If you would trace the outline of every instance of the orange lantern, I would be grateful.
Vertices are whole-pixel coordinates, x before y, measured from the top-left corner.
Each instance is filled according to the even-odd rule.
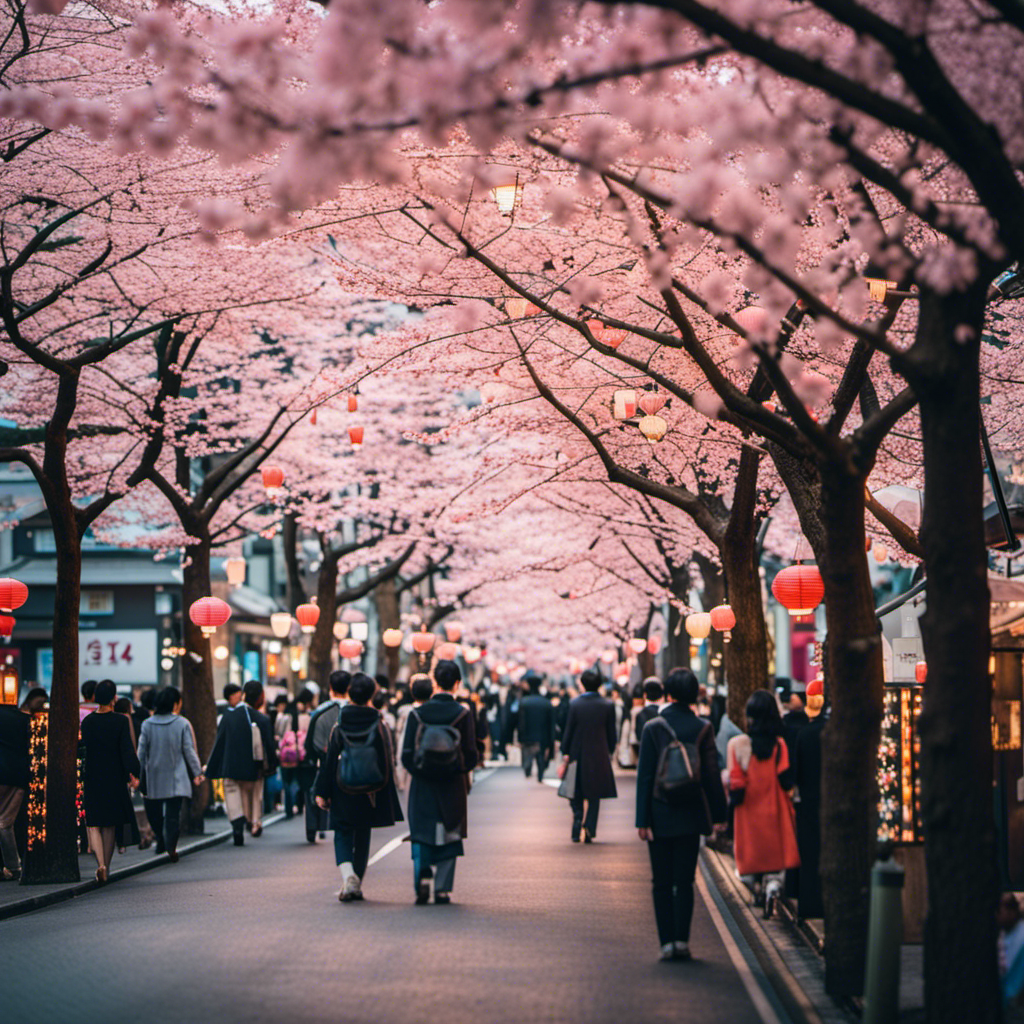
[[[667,398],[665,395],[655,392],[643,392],[640,396],[638,404],[641,411],[646,415],[652,416],[657,415],[666,404]]]
[[[404,635],[401,629],[391,628],[393,629],[387,629],[383,632],[382,639],[385,646],[391,648],[397,648],[401,645]]]
[[[539,308],[533,303],[522,297],[513,297],[505,300],[505,310],[509,317],[513,319],[517,319],[540,312]]]
[[[435,640],[434,634],[426,631],[425,625],[421,631],[413,634],[411,640],[413,649],[417,654],[424,655],[428,654],[433,648]]]
[[[446,642],[441,644],[437,648],[436,655],[439,660],[453,660],[457,657],[458,651],[458,646],[452,642]]]
[[[314,408],[310,416],[310,421],[309,421],[311,425],[316,426],[317,424],[317,409]]]
[[[647,650],[650,655],[657,656],[660,651],[662,643],[662,639],[660,635],[654,635],[647,640]]]
[[[445,630],[446,640],[452,643],[457,643],[461,640],[463,631],[463,626],[461,622],[453,621],[445,624],[444,628]]]
[[[272,496],[276,492],[281,489],[284,479],[284,472],[280,467],[273,465],[263,466],[261,471],[262,483],[268,494]]]
[[[824,587],[820,572],[816,565],[796,564],[781,570],[772,582],[772,592],[778,601],[789,610],[790,615],[805,615],[813,611],[824,598]]]
[[[924,661],[918,661],[915,666],[915,679],[918,684],[925,684],[927,677],[927,663]]]
[[[888,560],[888,552],[886,546],[881,543],[874,545],[873,556],[877,564],[882,564]]]
[[[305,603],[298,606],[295,613],[295,617],[299,623],[303,633],[310,634],[314,632],[316,626],[320,616],[320,609],[315,603]]]
[[[364,437],[364,428],[360,426],[349,427],[348,432],[349,438],[353,448],[357,450],[362,446]]]
[[[191,621],[201,629],[203,636],[208,638],[213,635],[217,628],[225,624],[231,618],[231,609],[227,602],[215,597],[205,597],[196,601],[190,606],[189,613]]]
[[[349,395],[347,401],[348,412],[353,413],[357,411],[358,407],[358,401],[356,395]]]
[[[342,658],[353,660],[358,659],[361,655],[363,651],[363,644],[359,641],[351,638],[347,638],[340,641],[339,646],[339,653]]]
[[[627,330],[605,327],[601,334],[597,336],[597,340],[611,348],[616,349],[621,345],[628,333]]]
[[[4,614],[0,614],[0,640],[9,641],[11,637],[16,624],[15,618],[9,615]]]
[[[731,639],[731,631],[736,625],[736,620],[734,612],[728,604],[722,604],[712,609],[710,613],[712,627],[722,632],[724,642],[729,642]]]
[[[10,613],[20,607],[26,602],[29,592],[28,587],[23,583],[15,579],[7,577],[8,578],[0,578],[0,611]]]

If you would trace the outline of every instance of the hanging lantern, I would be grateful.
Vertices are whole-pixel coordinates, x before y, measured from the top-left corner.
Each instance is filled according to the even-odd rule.
[[[348,412],[353,413],[357,411],[358,407],[358,401],[356,395],[349,395],[347,401]]]
[[[927,677],[927,663],[924,661],[918,661],[915,666],[915,681],[919,684],[925,684]]]
[[[647,650],[647,640],[644,638],[637,637],[629,639],[628,646],[632,653],[639,655]]]
[[[335,639],[339,641],[344,639],[348,636],[349,628],[347,623],[339,622],[335,622],[332,628],[332,632]]]
[[[225,624],[231,618],[231,609],[227,602],[215,597],[205,597],[196,601],[190,606],[189,613],[190,619],[195,625],[199,626],[204,637],[210,638],[219,627]]]
[[[761,404],[768,412],[774,414],[777,410],[777,404],[771,401],[766,401]]]
[[[368,639],[369,628],[368,623],[365,621],[355,621],[350,624],[350,636],[355,639],[364,642]]]
[[[880,543],[873,546],[873,556],[877,564],[882,564],[888,560],[888,552],[885,545]]]
[[[897,287],[897,282],[889,280],[870,277],[866,277],[865,280],[868,285],[870,298],[877,302],[884,302],[886,295],[888,289]]]
[[[647,651],[652,656],[657,656],[661,649],[662,643],[662,639],[660,635],[654,635],[647,640]]]
[[[605,327],[601,334],[597,339],[605,345],[613,349],[617,349],[625,339],[628,332],[623,329]]]
[[[689,636],[696,640],[702,640],[708,637],[711,629],[711,617],[709,613],[703,612],[688,614],[685,620],[685,628]]]
[[[0,612],[10,613],[22,606],[27,600],[29,592],[26,585],[14,578],[0,578]]]
[[[339,653],[341,657],[350,660],[355,660],[361,657],[363,650],[363,645],[360,641],[350,638],[340,640],[339,647]]]
[[[820,712],[824,704],[824,694],[823,681],[821,677],[818,677],[806,685],[805,695],[807,707],[811,712],[816,713]]]
[[[732,318],[747,334],[763,332],[769,322],[767,310],[754,304],[732,314]]]
[[[435,637],[433,633],[427,631],[425,626],[418,632],[412,634],[411,641],[413,649],[417,654],[424,655],[428,654],[432,650],[435,641]]]
[[[362,446],[364,437],[364,428],[360,426],[349,427],[348,432],[349,438],[353,449],[357,450]]]
[[[461,622],[453,621],[445,624],[444,628],[447,641],[453,643],[457,643],[461,640],[463,631],[463,626]]]
[[[454,660],[458,654],[458,645],[452,642],[445,642],[437,646],[436,656],[440,660]]]
[[[309,421],[312,426],[317,426],[317,409],[313,409],[313,410],[310,416],[310,421]]]
[[[650,443],[654,444],[660,442],[667,432],[667,423],[662,417],[655,415],[645,415],[640,420],[638,425],[641,432]]]
[[[466,662],[471,665],[479,662],[482,655],[482,651],[480,647],[474,646],[468,646],[463,648],[463,657]]]
[[[513,319],[518,319],[538,313],[540,310],[538,306],[523,297],[516,296],[508,299],[504,302],[505,310],[509,317]]]
[[[717,630],[722,631],[724,642],[728,643],[731,639],[731,631],[736,625],[736,620],[734,612],[728,604],[722,604],[712,609],[710,613],[711,625]]]
[[[384,645],[389,648],[397,648],[401,646],[404,635],[402,629],[393,628],[384,630],[382,637]]]
[[[506,216],[510,216],[522,201],[522,187],[516,174],[514,180],[494,186],[490,191],[500,212]]]
[[[600,659],[602,662],[609,665],[616,661],[617,655],[614,649],[609,648],[602,652]]]
[[[306,634],[313,633],[320,617],[320,609],[315,603],[305,603],[298,606],[295,613],[295,617],[299,623],[302,632]]]
[[[779,602],[789,610],[791,616],[810,614],[824,598],[824,587],[820,572],[816,565],[808,565],[796,564],[781,570],[772,582],[772,593]]]
[[[284,472],[280,467],[273,465],[263,466],[261,471],[262,483],[269,497],[274,497],[279,493],[282,487],[284,479]]]
[[[6,664],[0,672],[0,704],[12,706],[16,706],[18,702],[18,696],[20,688],[20,681],[18,672],[13,664]]]
[[[613,417],[617,420],[624,421],[632,418],[636,415],[637,407],[637,397],[634,389],[618,389],[613,393],[612,410]]]
[[[871,537],[867,535],[865,542],[865,552],[871,552],[873,542]]]
[[[246,560],[241,557],[227,558],[224,564],[228,582],[232,586],[236,587],[244,584],[246,575]]]
[[[656,416],[665,405],[667,400],[666,396],[657,392],[642,392],[639,398],[638,404],[641,411],[648,416]]]
[[[15,617],[5,614],[0,614],[0,639],[6,642],[10,640],[16,624]]]
[[[277,612],[270,615],[270,623],[272,631],[275,637],[282,639],[288,637],[292,628],[292,616],[286,612]]]

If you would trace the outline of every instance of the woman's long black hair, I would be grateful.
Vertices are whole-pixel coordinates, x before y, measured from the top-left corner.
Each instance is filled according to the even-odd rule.
[[[747,721],[747,731],[751,741],[753,755],[762,761],[767,760],[773,756],[777,738],[782,735],[783,727],[780,714],[775,696],[767,690],[761,689],[754,692],[748,700],[745,710]]]

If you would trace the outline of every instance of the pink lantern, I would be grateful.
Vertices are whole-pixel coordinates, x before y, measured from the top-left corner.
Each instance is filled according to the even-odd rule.
[[[7,577],[8,578],[0,578],[0,611],[10,613],[22,606],[27,600],[29,592],[28,587],[23,583],[15,579]]]
[[[454,660],[457,656],[458,652],[458,648],[457,644],[450,642],[445,642],[437,646],[436,656],[440,660]]]
[[[359,641],[351,638],[347,638],[339,641],[339,653],[341,657],[350,660],[354,660],[359,659],[363,651],[363,644]]]
[[[628,640],[628,646],[632,653],[638,655],[644,652],[647,648],[647,641],[645,638],[635,637]]]
[[[417,654],[424,655],[428,654],[432,650],[435,641],[435,637],[433,633],[427,632],[424,626],[421,631],[413,634],[411,640],[413,649]]]
[[[768,312],[763,308],[753,304],[732,314],[732,319],[749,335],[753,333],[760,334],[764,332],[769,323]]]
[[[215,597],[205,597],[193,602],[189,609],[190,620],[201,629],[203,636],[208,638],[214,634],[217,628],[225,624],[231,618],[231,609],[227,602]]]
[[[667,399],[665,395],[655,392],[642,392],[640,396],[638,404],[641,411],[646,415],[654,416],[665,406]]]

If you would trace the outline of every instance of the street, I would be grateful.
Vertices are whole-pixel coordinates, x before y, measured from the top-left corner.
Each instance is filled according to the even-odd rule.
[[[603,805],[598,841],[591,845],[569,843],[569,808],[550,785],[525,780],[518,769],[500,769],[481,779],[470,799],[470,832],[450,907],[414,906],[409,845],[400,842],[368,869],[364,903],[342,904],[334,896],[340,884],[330,841],[306,845],[301,818],[271,827],[242,849],[221,845],[66,903],[0,923],[3,1021],[39,1024],[97,1024],[229,1021],[365,1024],[576,1022],[580,1024],[683,1022],[755,1024],[761,1020],[699,894],[691,940],[692,963],[659,963],[646,854],[633,829],[633,779],[619,779],[620,798]],[[373,854],[404,833],[400,826],[374,833]]]

